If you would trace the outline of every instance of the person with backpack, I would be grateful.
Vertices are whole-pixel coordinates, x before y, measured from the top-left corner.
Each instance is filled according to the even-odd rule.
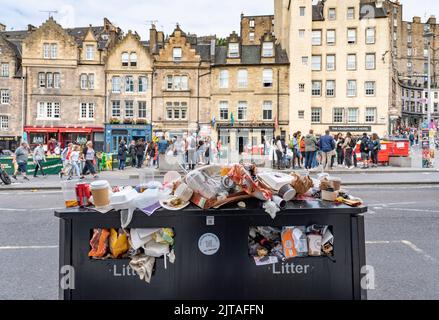
[[[344,141],[342,148],[344,152],[344,159],[346,168],[351,169],[354,167],[353,164],[353,158],[351,157],[356,156],[354,152],[356,145],[356,140],[352,135],[350,132],[348,132]]]
[[[121,171],[123,171],[125,168],[126,163],[127,155],[128,148],[126,146],[125,141],[122,140],[120,143],[118,150],[119,169]]]
[[[372,136],[371,145],[371,151],[372,165],[373,167],[377,167],[378,165],[378,159],[379,151],[381,150],[381,146],[380,139],[376,133],[375,132]]]
[[[136,152],[136,142],[133,140],[132,140],[128,149],[128,152],[131,158],[131,164],[132,168],[135,168],[136,166],[136,157],[137,159]]]
[[[310,170],[308,169],[312,169],[313,159],[314,161],[318,148],[318,142],[313,130],[310,130],[308,135],[304,138],[305,150],[305,169]]]
[[[187,140],[186,138],[187,153],[187,157],[188,169],[190,170],[194,170],[195,168],[197,159],[196,158],[197,144],[196,137],[196,133],[191,134],[193,135],[188,135]]]
[[[137,168],[139,169],[142,167],[144,159],[145,149],[145,145],[143,139],[138,141],[135,147],[136,160]]]
[[[363,164],[362,170],[363,169],[367,169],[369,168],[369,164],[371,148],[371,141],[368,136],[367,133],[363,133],[363,137],[361,138],[360,149],[361,153],[361,157]]]

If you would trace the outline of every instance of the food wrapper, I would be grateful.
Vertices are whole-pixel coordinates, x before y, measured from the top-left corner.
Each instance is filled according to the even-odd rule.
[[[175,245],[174,244],[174,233],[172,229],[168,228],[162,228],[161,230],[153,234],[152,238],[158,243],[163,244],[167,244],[171,246]]]
[[[288,259],[298,257],[304,257],[308,255],[308,246],[307,239],[305,231],[305,227],[285,227],[282,233],[282,245],[285,257]]]
[[[297,191],[297,195],[301,195],[305,194],[313,187],[313,183],[312,179],[308,176],[301,176],[295,173],[291,173],[294,178],[294,179],[292,183],[293,188]]]
[[[254,181],[250,173],[245,169],[244,165],[238,164],[232,167],[229,172],[227,176],[237,185],[241,186],[243,191],[249,195],[260,200],[264,201],[268,201],[272,199],[273,193],[269,190],[263,187],[258,181]]]
[[[91,250],[88,255],[89,257],[96,258],[102,258],[107,254],[108,244],[108,239],[110,234],[109,230],[105,229],[95,229],[93,235],[92,239],[90,241]]]
[[[127,236],[125,232],[119,232],[114,229],[110,229],[110,242],[109,240],[110,247],[110,251],[113,257],[117,259],[118,258],[129,251],[129,245]]]

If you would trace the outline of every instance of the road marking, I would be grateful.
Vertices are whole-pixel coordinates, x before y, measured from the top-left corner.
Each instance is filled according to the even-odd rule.
[[[65,209],[66,208],[49,208],[31,209],[24,209],[6,208],[0,208],[0,212],[4,211],[9,212],[38,212],[40,211],[55,210],[53,211]]]
[[[425,260],[427,260],[434,263],[438,263],[439,261],[425,252],[421,249],[411,242],[407,240],[401,240],[397,241],[366,241],[366,244],[372,245],[381,244],[402,244],[410,248],[410,249],[423,256]]]
[[[414,212],[431,213],[439,213],[439,210],[422,209],[406,208],[391,208],[388,207],[384,208],[380,208],[383,210],[401,211],[410,212]],[[379,208],[374,208],[377,209]]]
[[[416,204],[419,202],[400,202],[398,203],[386,203],[372,204],[368,204],[368,206],[373,207],[383,207],[395,205],[405,205]]]
[[[60,247],[58,246],[2,246],[1,248],[0,246],[0,251],[5,250],[29,250],[27,249],[31,250],[50,249],[56,249]]]

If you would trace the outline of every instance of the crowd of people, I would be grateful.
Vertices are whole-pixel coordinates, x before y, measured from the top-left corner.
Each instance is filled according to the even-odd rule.
[[[278,136],[273,143],[273,161],[277,169],[290,169],[303,168],[308,170],[320,167],[325,171],[332,169],[336,166],[351,169],[359,166],[357,156],[357,148],[358,144],[361,155],[361,168],[367,169],[371,166],[375,168],[378,164],[378,154],[381,149],[380,139],[376,133],[369,136],[366,132],[361,136],[355,136],[349,132],[344,135],[341,133],[335,135],[331,135],[328,129],[323,136],[316,136],[311,129],[308,134],[304,135],[300,132],[294,133],[291,140],[288,144],[283,137]]]
[[[119,170],[125,170],[128,157],[130,158],[132,167],[141,168],[145,166],[152,168],[158,168],[160,160],[160,155],[164,155],[172,157],[177,157],[179,163],[188,170],[193,170],[198,165],[211,164],[217,155],[218,145],[212,142],[211,137],[203,138],[199,137],[195,134],[188,134],[181,136],[176,136],[168,140],[163,136],[160,139],[147,142],[143,140],[136,141],[132,141],[128,147],[125,141],[121,141],[118,148],[117,157],[119,164]]]

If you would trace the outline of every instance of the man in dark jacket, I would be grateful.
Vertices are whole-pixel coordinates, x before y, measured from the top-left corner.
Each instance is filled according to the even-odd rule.
[[[119,144],[118,154],[119,166],[119,170],[124,170],[127,156],[127,152],[128,150],[125,144],[125,141],[121,141],[120,146]]]
[[[146,148],[143,140],[140,140],[137,144],[135,148],[136,152],[137,164],[137,168],[141,168],[144,160],[144,157]]]
[[[132,140],[128,149],[128,152],[131,158],[131,164],[134,169],[136,166],[136,161],[137,157],[136,152],[136,143],[133,139],[133,142]]]
[[[327,129],[325,135],[320,138],[319,145],[319,149],[321,150],[322,154],[322,162],[323,170],[326,171],[330,169],[332,157],[334,154],[334,150],[336,146],[336,144],[334,139],[331,134],[330,136],[330,131],[328,130]]]

